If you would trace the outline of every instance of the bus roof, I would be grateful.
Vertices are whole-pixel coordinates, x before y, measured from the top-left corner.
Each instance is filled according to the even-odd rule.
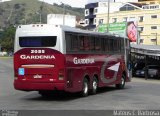
[[[72,32],[84,34],[95,35],[108,36],[112,37],[110,36],[117,38],[118,37],[119,38],[123,38],[127,39],[127,37],[123,37],[117,34],[105,33],[96,32],[96,31],[83,30],[79,28],[77,28],[66,26],[60,25],[46,24],[31,24],[27,25],[22,25],[18,26],[19,29],[21,29],[19,28],[24,29],[32,27],[39,27],[50,26],[54,26],[58,28],[60,28],[64,31],[68,32]]]
[[[127,40],[127,37],[123,37],[117,34],[113,34],[109,33],[105,32],[107,33],[95,32],[97,31],[84,30],[79,28],[75,28],[67,26],[65,26],[61,25],[61,28],[65,31],[78,33],[87,34],[95,35],[99,35],[103,36],[101,35],[106,36],[111,36],[117,38],[115,37],[126,38]]]

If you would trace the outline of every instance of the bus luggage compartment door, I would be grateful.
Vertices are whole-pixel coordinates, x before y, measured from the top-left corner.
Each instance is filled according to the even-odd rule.
[[[19,77],[20,80],[24,80],[32,82],[39,82],[37,83],[42,82],[44,83],[49,82],[53,82],[57,80],[57,72],[55,68],[54,70],[54,65],[35,65],[31,64],[33,65],[23,65],[18,69]]]

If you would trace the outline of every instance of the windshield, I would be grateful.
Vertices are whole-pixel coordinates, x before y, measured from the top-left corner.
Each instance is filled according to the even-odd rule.
[[[19,43],[20,47],[54,47],[56,45],[57,37],[55,36],[36,36],[32,37],[19,37]]]

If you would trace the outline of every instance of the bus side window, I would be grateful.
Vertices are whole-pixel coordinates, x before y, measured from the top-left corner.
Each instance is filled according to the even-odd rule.
[[[123,54],[124,50],[124,46],[125,48],[124,43],[124,39],[121,39],[121,51]]]
[[[67,33],[65,34],[66,44],[66,51],[69,52],[71,51],[71,34]]]
[[[78,36],[76,35],[71,35],[71,47],[72,51],[78,51],[79,50],[78,46],[79,48],[78,44],[79,46],[78,41]]]
[[[85,51],[89,51],[90,49],[90,45],[89,38],[90,37],[86,36],[84,38],[84,49]]]
[[[80,46],[79,47],[81,51],[89,51],[90,49],[90,45],[89,36],[79,36]]]
[[[90,36],[90,50],[93,51],[95,50],[95,38],[92,36]]]
[[[109,39],[108,38],[104,38],[104,51],[107,52],[109,51]]]
[[[84,36],[79,36],[79,47],[80,51],[83,51],[84,49]]]
[[[101,38],[95,37],[95,49],[96,51],[100,51],[101,49]]]

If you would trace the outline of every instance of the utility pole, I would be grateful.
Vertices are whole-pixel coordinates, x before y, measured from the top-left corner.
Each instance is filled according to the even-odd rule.
[[[62,1],[61,4],[63,4],[63,25],[65,25],[65,5]]]
[[[40,18],[39,16],[40,19],[39,20],[41,25],[42,21],[42,13],[44,5],[44,0],[43,0],[41,5],[40,8],[40,13],[39,11]]]
[[[108,7],[107,20],[107,34],[109,31],[109,19],[110,15],[109,17],[110,11],[110,0],[108,0]]]
[[[150,34],[155,34],[155,45],[159,44],[156,42],[158,41],[157,38],[158,34],[156,33],[152,33]]]
[[[155,33],[156,37],[156,46],[157,44],[157,33]]]

